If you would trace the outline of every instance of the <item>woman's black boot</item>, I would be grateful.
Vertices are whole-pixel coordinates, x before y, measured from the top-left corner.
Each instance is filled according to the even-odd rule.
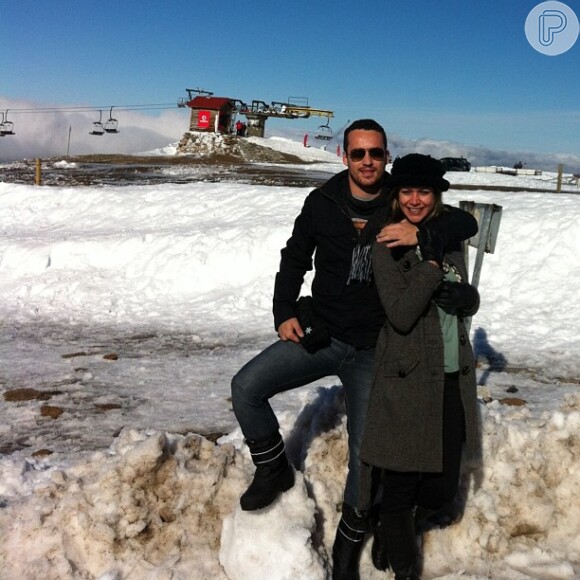
[[[371,552],[372,560],[374,566],[377,570],[384,571],[389,569],[388,549],[387,548],[386,539],[382,529],[383,525],[380,514],[377,514],[373,520],[373,540]]]
[[[415,530],[413,509],[399,512],[393,513],[381,513],[381,529],[383,540],[388,548],[388,561],[395,574],[395,580],[420,580],[419,561],[419,555]]]

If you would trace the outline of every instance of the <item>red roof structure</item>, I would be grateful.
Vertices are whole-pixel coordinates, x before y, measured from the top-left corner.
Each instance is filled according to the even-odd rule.
[[[223,97],[218,97],[199,95],[187,102],[187,106],[191,108],[190,131],[214,132],[227,134],[232,132],[232,119],[235,105],[231,99]]]
[[[223,97],[203,96],[196,96],[196,97],[187,103],[187,107],[199,109],[202,108],[212,110],[220,110],[226,106],[233,107],[232,99],[227,98]]]

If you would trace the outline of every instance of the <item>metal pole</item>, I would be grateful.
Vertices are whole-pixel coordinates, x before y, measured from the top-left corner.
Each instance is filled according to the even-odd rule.
[[[477,243],[475,246],[477,249],[471,280],[473,286],[478,287],[481,273],[483,260],[485,252],[493,253],[495,246],[495,240],[499,226],[499,218],[501,214],[501,207],[491,204],[478,204],[478,211],[476,212],[476,204],[473,202],[460,201],[460,206],[464,211],[468,211],[474,215],[478,213],[478,221],[479,231],[476,239]],[[464,242],[464,254],[466,266],[469,269],[468,260],[468,243]],[[469,333],[471,326],[471,317],[465,317],[464,324]],[[497,218],[494,224],[494,214]]]
[[[471,282],[473,286],[478,287],[486,245],[489,233],[491,222],[492,207],[488,203],[483,209],[483,213],[479,227],[480,236],[477,250]]]
[[[70,150],[70,146],[71,134],[72,127],[73,126],[69,125],[68,137],[67,150],[66,156],[69,157]]]

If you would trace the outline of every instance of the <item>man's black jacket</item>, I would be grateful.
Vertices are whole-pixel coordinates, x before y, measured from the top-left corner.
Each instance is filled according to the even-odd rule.
[[[295,221],[292,234],[281,254],[280,270],[276,275],[273,304],[274,322],[276,330],[282,322],[296,316],[295,306],[307,271],[313,270],[313,257],[315,271],[312,288],[315,310],[328,326],[331,336],[357,348],[374,348],[380,330],[386,318],[373,280],[369,283],[353,281],[348,284],[352,253],[359,237],[347,210],[344,198],[344,191],[348,191],[348,171],[343,171],[309,194],[298,217]],[[437,218],[440,233],[447,243],[472,237],[477,231],[477,223],[471,214],[452,208]]]

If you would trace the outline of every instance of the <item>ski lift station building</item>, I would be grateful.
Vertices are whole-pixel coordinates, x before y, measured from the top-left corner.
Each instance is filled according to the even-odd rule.
[[[269,104],[263,101],[253,100],[251,106],[238,99],[223,97],[216,97],[211,94],[200,94],[184,103],[191,111],[189,132],[233,133],[233,122],[237,115],[243,115],[247,120],[247,132],[248,136],[264,137],[266,120],[270,118],[297,119],[305,119],[311,116],[319,116],[329,118],[333,117],[333,111],[311,108],[307,102],[300,104],[288,102],[273,102]],[[324,128],[331,132],[327,122]],[[187,89],[191,96],[193,89]]]
[[[200,95],[187,102],[187,106],[191,108],[190,127],[190,131],[195,131],[221,133],[229,133],[236,108],[233,100],[223,97],[217,97]]]

